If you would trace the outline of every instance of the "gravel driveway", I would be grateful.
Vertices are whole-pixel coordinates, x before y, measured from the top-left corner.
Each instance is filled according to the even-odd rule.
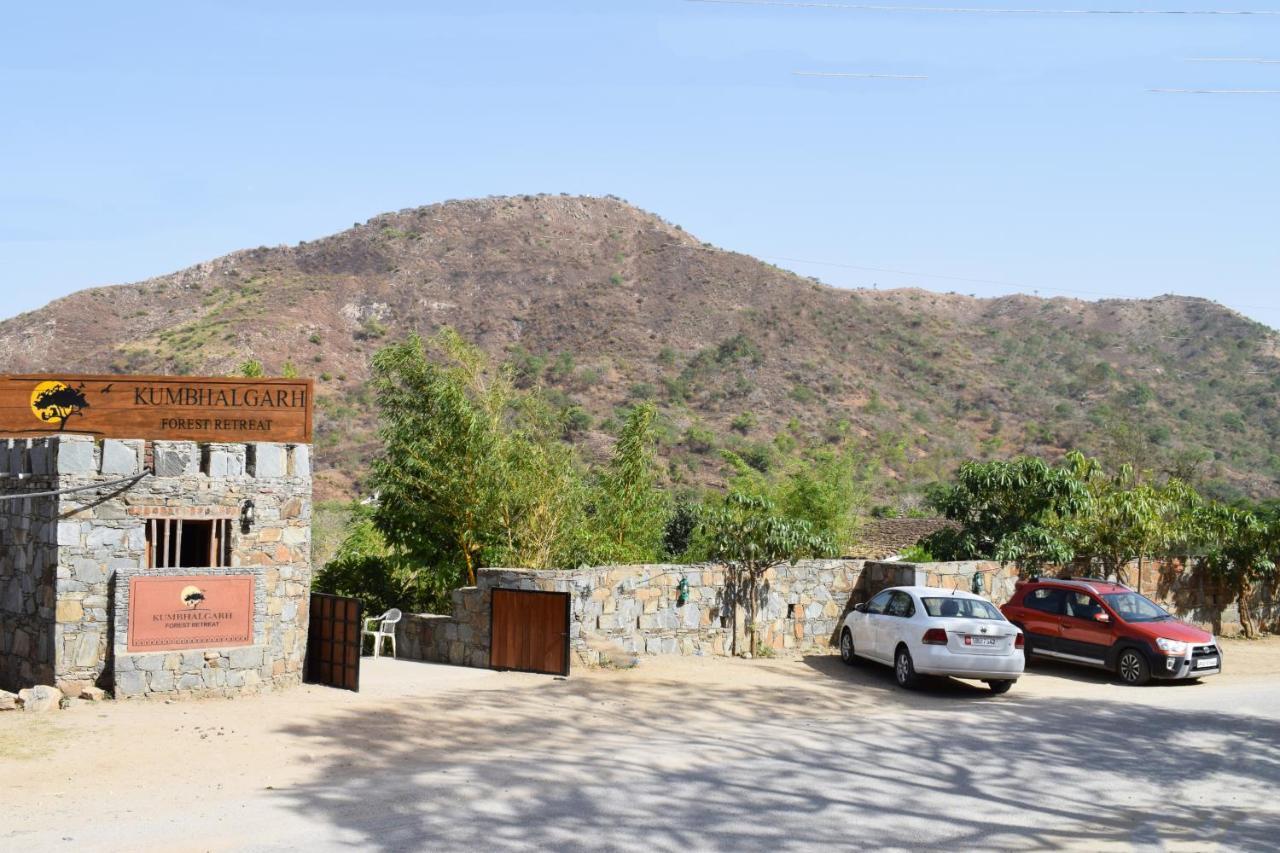
[[[1045,849],[1280,850],[1280,642],[1229,645],[1226,675],[1200,684],[1124,688],[1093,672],[1052,665],[1037,667],[1003,698],[955,681],[910,694],[895,687],[887,667],[847,668],[832,656],[746,661],[703,658],[655,658],[630,671],[583,671],[566,680],[389,661],[367,663],[361,695],[312,687],[254,699],[84,706],[54,715],[0,715],[0,765],[7,784],[0,848],[122,850],[626,850]]]

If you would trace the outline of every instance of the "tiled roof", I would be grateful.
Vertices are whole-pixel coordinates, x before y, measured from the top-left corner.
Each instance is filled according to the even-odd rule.
[[[954,527],[955,523],[943,517],[909,518],[872,518],[865,521],[858,531],[849,558],[882,559],[895,556],[921,539],[945,527]]]

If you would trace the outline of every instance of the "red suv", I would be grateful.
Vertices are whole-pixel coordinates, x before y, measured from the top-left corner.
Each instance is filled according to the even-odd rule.
[[[1122,584],[1092,579],[1033,579],[1018,582],[1013,597],[1001,609],[1007,618],[1025,633],[1025,655],[1029,666],[1034,656],[1114,670],[1126,684],[1141,685],[1153,678],[1174,679],[1194,679],[1222,672],[1222,653],[1212,634],[1176,619],[1157,604]]]

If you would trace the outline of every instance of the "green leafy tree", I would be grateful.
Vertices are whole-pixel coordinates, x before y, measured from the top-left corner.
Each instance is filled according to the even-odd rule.
[[[966,462],[959,468],[955,483],[935,489],[929,498],[930,505],[958,524],[958,528],[941,530],[923,539],[919,544],[942,560],[985,559],[1019,563],[1024,570],[1033,570],[1043,565],[1068,562],[1075,556],[1068,527],[1071,519],[1089,508],[1091,498],[1087,488],[1071,469],[1052,466],[1035,457],[1019,457],[1008,461]]]
[[[1246,637],[1257,637],[1257,631],[1250,608],[1254,585],[1261,581],[1275,578],[1277,573],[1277,556],[1280,552],[1280,522],[1251,508],[1233,507],[1216,502],[1204,504],[1198,515],[1198,529],[1203,552],[1202,563],[1214,579],[1223,585],[1236,598],[1242,630]]]
[[[425,570],[421,564],[408,559],[389,548],[381,532],[374,523],[371,511],[365,506],[356,510],[345,539],[332,557],[317,573],[312,587],[319,592],[355,597],[361,600],[367,615],[375,615],[394,607],[415,611],[437,611],[447,605],[452,584],[450,578]]]
[[[727,573],[727,596],[733,605],[734,637],[734,653],[738,655],[738,602],[745,612],[745,627],[751,650],[757,647],[756,617],[759,601],[759,580],[769,569],[784,562],[796,563],[799,559],[829,554],[835,546],[830,538],[815,531],[809,523],[781,515],[771,500],[763,496],[731,492],[717,504],[704,509],[699,530],[705,550],[710,558],[725,565]]]
[[[1071,520],[1070,527],[1075,553],[1096,557],[1108,573],[1127,584],[1126,565],[1136,559],[1140,584],[1143,559],[1164,555],[1174,546],[1185,542],[1190,534],[1194,506],[1198,498],[1194,491],[1180,480],[1172,479],[1161,485],[1139,481],[1131,467],[1124,464],[1116,475],[1106,475],[1096,462],[1074,453],[1075,475],[1086,484],[1091,496],[1088,511]]]

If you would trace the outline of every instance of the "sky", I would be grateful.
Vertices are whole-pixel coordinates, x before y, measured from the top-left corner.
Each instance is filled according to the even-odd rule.
[[[906,2],[733,3],[678,0],[359,2],[25,3],[7,5],[0,45],[0,317],[16,314],[83,287],[138,281],[239,249],[316,239],[382,212],[458,198],[542,192],[621,196],[706,240],[848,288],[914,286],[986,296],[1017,292],[1089,298],[1177,293],[1211,298],[1280,329],[1280,62],[1202,62],[1195,59],[1280,59],[1280,0],[970,0],[952,6],[1041,10],[1254,11],[1249,15],[1015,13],[923,11]],[[1150,89],[1264,90],[1194,95]]]

